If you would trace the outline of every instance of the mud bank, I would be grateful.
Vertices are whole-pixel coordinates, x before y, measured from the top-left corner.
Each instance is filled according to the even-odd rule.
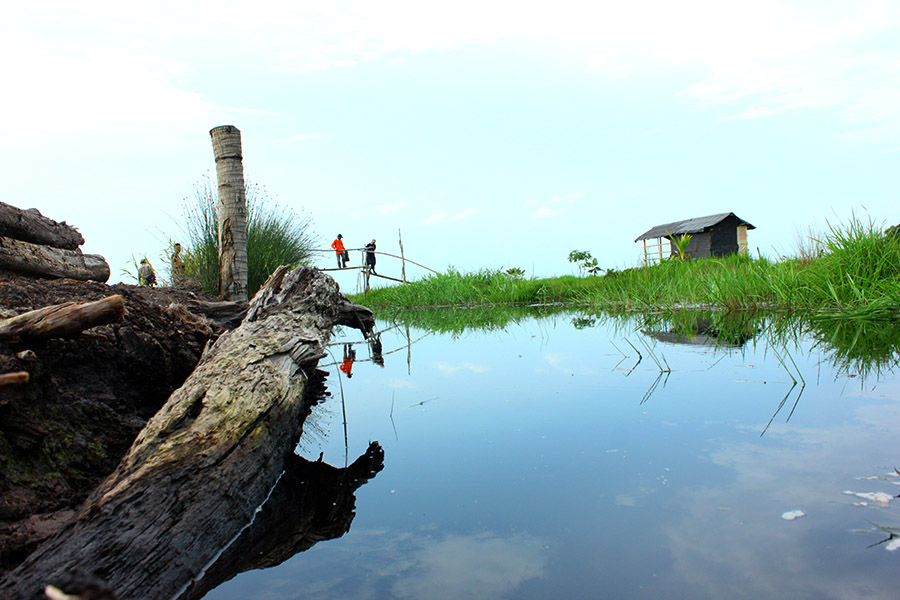
[[[0,572],[6,572],[23,560],[39,543],[57,531],[91,490],[112,472],[146,422],[193,371],[207,342],[238,323],[247,307],[224,303],[188,290],[105,284],[87,281],[37,279],[0,273],[0,317],[4,318],[58,303],[95,301],[118,293],[125,300],[125,315],[121,322],[95,327],[68,339],[49,339],[24,343],[0,342],[0,373],[28,371],[30,382],[0,391]]]

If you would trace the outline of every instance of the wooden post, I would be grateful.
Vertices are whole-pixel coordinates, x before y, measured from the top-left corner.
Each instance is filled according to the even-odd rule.
[[[398,237],[401,256],[401,278],[404,283],[406,282],[405,267],[404,249],[403,246],[401,233],[398,228]]]
[[[247,235],[245,186],[243,175],[240,131],[235,126],[225,125],[210,130],[216,164],[218,184],[218,238],[219,260],[219,292],[226,299],[236,301],[247,301]]]

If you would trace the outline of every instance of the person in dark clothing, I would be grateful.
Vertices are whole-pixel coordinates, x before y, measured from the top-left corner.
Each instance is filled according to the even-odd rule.
[[[365,248],[366,264],[370,269],[373,274],[377,274],[375,270],[376,258],[375,254],[376,246],[376,240],[372,239],[370,243],[366,244]]]

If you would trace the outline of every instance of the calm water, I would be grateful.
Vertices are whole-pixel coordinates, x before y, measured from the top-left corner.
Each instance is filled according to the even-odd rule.
[[[356,516],[349,532],[339,539],[323,541],[274,568],[244,573],[207,595],[209,599],[526,598],[896,598],[900,552],[873,545],[888,536],[871,525],[900,526],[898,507],[849,493],[899,494],[900,384],[896,371],[861,374],[854,368],[835,368],[829,348],[802,338],[796,346],[775,345],[757,337],[740,346],[710,347],[701,336],[689,344],[660,341],[632,325],[573,323],[570,315],[509,325],[504,331],[446,336],[412,329],[409,355],[405,327],[383,332],[384,368],[368,360],[369,347],[359,344],[350,380],[330,365],[332,397],[310,418],[299,452],[339,467],[361,455],[371,440],[379,440],[385,451],[384,470],[356,492]],[[345,450],[341,387],[346,411],[347,445]],[[806,515],[789,521],[782,514],[797,510]],[[343,347],[332,346],[338,363]]]

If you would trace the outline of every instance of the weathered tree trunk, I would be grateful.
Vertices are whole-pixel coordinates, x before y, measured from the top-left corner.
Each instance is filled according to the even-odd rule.
[[[104,258],[100,255],[82,254],[80,250],[69,250],[34,244],[6,237],[0,237],[0,270],[7,270],[25,274],[54,278],[69,278],[78,280],[106,282],[110,275],[110,269]]]
[[[218,216],[219,286],[220,294],[227,299],[238,301],[248,301],[247,282],[247,218],[240,131],[234,126],[218,126],[210,131],[216,164],[218,184]]]
[[[336,282],[314,269],[300,266],[295,269],[279,268],[256,296],[243,323],[207,349],[194,372],[145,427],[113,474],[91,494],[72,522],[30,556],[0,586],[0,597],[40,598],[42,587],[66,576],[71,569],[80,568],[106,580],[120,598],[172,598],[207,569],[252,518],[257,507],[265,501],[293,451],[309,407],[302,398],[308,378],[325,349],[335,323],[359,328],[368,334],[374,324],[370,309],[349,303],[339,292]]]
[[[82,235],[75,229],[64,222],[59,223],[41,215],[36,209],[23,210],[13,206],[0,202],[0,235],[32,243],[70,250],[77,250],[85,241]]]
[[[19,341],[73,336],[86,329],[122,320],[125,308],[122,296],[114,295],[97,301],[84,303],[68,302],[31,311],[0,321],[0,341]]]

